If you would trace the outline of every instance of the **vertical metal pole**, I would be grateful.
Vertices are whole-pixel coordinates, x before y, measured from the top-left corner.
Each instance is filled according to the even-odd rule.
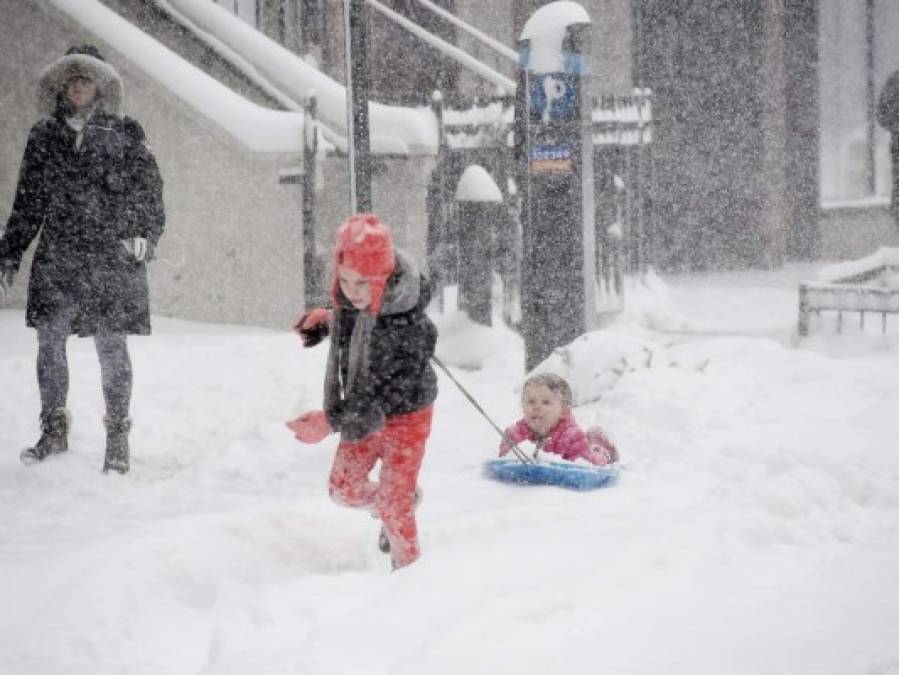
[[[447,241],[447,209],[446,178],[449,156],[444,119],[444,107],[443,94],[436,89],[431,95],[431,108],[436,120],[438,132],[438,151],[436,163],[432,176],[436,185],[432,185],[432,197],[430,205],[428,239],[427,243],[428,251],[429,272],[433,292],[436,297],[439,311],[444,311],[444,290],[446,285],[445,252]]]
[[[309,54],[312,42],[311,35],[315,29],[311,17],[315,16],[314,11],[309,11],[313,4],[308,0],[297,0],[297,24],[296,29],[299,42],[299,52],[302,54]]]
[[[279,0],[277,8],[277,20],[279,41],[282,46],[286,46],[287,40],[287,13],[286,0]]]
[[[866,130],[866,172],[869,194],[874,195],[876,191],[875,158],[875,111],[876,107],[875,78],[875,0],[867,0],[865,11],[866,20],[865,24],[866,46],[866,105],[867,109]]]
[[[637,156],[636,187],[637,203],[638,207],[635,222],[638,234],[638,247],[639,265],[638,270],[641,274],[646,272],[648,265],[647,261],[648,247],[647,238],[648,234],[646,222],[647,214],[647,169],[645,144],[647,140],[645,136],[647,120],[643,119],[648,98],[645,90],[637,90],[636,95],[638,124],[639,124],[636,150]]]
[[[352,0],[344,0],[345,63],[346,99],[347,131],[347,149],[349,165],[349,200],[351,213],[357,213],[356,167],[355,146],[354,102],[352,81],[353,77],[353,67],[352,63],[353,57],[352,48],[351,19],[350,19]]]
[[[590,76],[586,73],[581,76],[579,97],[581,108],[580,114],[581,128],[580,174],[581,226],[583,302],[583,329],[587,331],[594,330],[599,327],[596,299],[596,265],[595,190],[595,170],[593,137],[592,104],[593,98],[590,94],[589,88]],[[587,47],[584,59],[589,58],[589,52]],[[582,40],[589,45],[589,37]]]
[[[320,297],[319,261],[317,251],[314,214],[315,210],[315,185],[317,142],[317,98],[311,94],[306,101],[304,119],[303,166],[302,189],[303,246],[304,266],[304,282],[305,304],[307,308],[316,306],[324,298]]]
[[[799,284],[799,291],[798,324],[798,336],[803,337],[808,336],[809,322],[808,291],[806,284]]]
[[[344,6],[345,30],[345,61],[347,85],[347,136],[350,180],[350,205],[352,213],[372,211],[371,192],[371,169],[368,108],[369,90],[366,25],[364,7],[364,0],[345,0]]]
[[[329,8],[327,3],[322,1],[319,6],[319,40],[321,47],[321,57],[322,69],[325,74],[333,74],[333,61],[331,40],[329,39],[331,24],[329,17]]]

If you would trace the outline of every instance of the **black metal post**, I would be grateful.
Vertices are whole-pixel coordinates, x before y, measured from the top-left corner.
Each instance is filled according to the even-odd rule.
[[[798,336],[803,337],[808,336],[809,324],[808,287],[804,284],[800,284],[799,287],[798,328]]]
[[[444,102],[442,93],[436,89],[431,95],[431,108],[436,120],[438,132],[438,153],[428,192],[428,220],[427,249],[428,271],[431,283],[431,289],[436,299],[439,312],[444,310],[444,289],[446,285],[445,255],[448,212],[446,189],[446,170],[449,159],[446,132],[444,124]]]
[[[471,165],[462,173],[455,195],[455,224],[459,233],[459,276],[458,299],[460,309],[464,310],[475,324],[492,325],[492,273],[497,267],[497,230],[506,223],[506,210],[501,191],[487,171],[479,165]]]
[[[866,175],[868,191],[873,196],[876,191],[875,158],[875,130],[876,108],[875,75],[875,0],[867,0],[865,9],[866,75],[866,101],[867,115],[866,138]]]
[[[347,140],[350,163],[350,198],[351,212],[372,212],[371,185],[371,165],[368,105],[369,101],[370,79],[367,49],[367,31],[364,0],[345,0],[345,45],[347,89]]]
[[[317,142],[317,127],[316,123],[317,107],[317,98],[311,95],[306,101],[304,108],[304,133],[303,156],[302,197],[303,241],[305,302],[307,307],[314,307],[324,299],[321,295],[321,267],[317,252],[315,229],[315,185]]]
[[[328,74],[333,74],[336,68],[334,51],[335,47],[332,45],[332,41],[328,38],[332,29],[332,20],[329,16],[328,5],[323,1],[321,5],[321,22],[320,26],[321,36],[321,44],[322,50],[321,55],[323,71]]]

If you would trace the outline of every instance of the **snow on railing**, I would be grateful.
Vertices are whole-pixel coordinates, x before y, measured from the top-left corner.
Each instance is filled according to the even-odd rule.
[[[172,7],[204,31],[216,38],[249,63],[277,88],[299,103],[315,91],[318,102],[319,118],[332,133],[328,140],[341,149],[346,150],[346,98],[345,87],[273,40],[214,3],[194,0],[153,0],[158,4]],[[437,150],[437,130],[433,116],[427,107],[412,108],[369,103],[371,151],[376,154],[415,155],[434,155]]]
[[[514,121],[514,110],[511,97],[499,95],[488,99],[476,102],[470,107],[463,108],[441,107],[438,117],[442,122],[446,142],[449,148],[455,149],[484,147],[499,144],[511,145],[513,141],[511,132]]]
[[[297,103],[314,91],[318,99],[319,118],[325,128],[324,135],[336,147],[346,151],[346,98],[345,87],[299,57],[214,3],[204,3],[193,0],[153,0],[158,6],[192,27],[194,32],[220,54],[266,89],[274,91]],[[435,120],[427,107],[413,108],[369,103],[371,147],[374,154],[436,154],[438,138]],[[375,0],[367,0],[368,5],[433,47],[454,59],[473,72],[509,91],[514,91],[515,83],[457,47],[444,41]]]
[[[295,151],[301,148],[302,102],[314,93],[318,98],[319,131],[330,146],[346,151],[346,103],[345,87],[213,2],[190,0],[153,0],[157,6],[248,77],[289,111],[274,111],[255,104],[238,95],[138,29],[97,0],[50,0],[54,5],[93,32],[167,88],[251,148],[258,151]],[[370,103],[372,153],[406,155],[437,154],[439,138],[436,119],[428,107],[412,108]],[[592,114],[594,144],[643,144],[651,141],[651,106],[649,92],[638,90],[631,96],[600,96]],[[508,145],[512,140],[513,108],[501,93],[491,103],[462,110],[444,109],[442,121],[451,147],[476,147],[495,142],[499,133]],[[514,82],[502,77],[503,91],[514,92]],[[438,38],[416,26],[430,44]],[[376,9],[377,0],[367,0]]]
[[[514,143],[511,131],[514,120],[513,98],[500,93],[496,96],[480,100],[465,108],[442,107],[440,118],[449,148],[473,148],[495,143],[497,138],[505,138],[505,142],[510,146]],[[633,94],[621,95],[602,95],[595,98],[592,114],[592,136],[594,145],[646,145],[652,143],[652,113],[651,94],[648,89],[635,89]]]
[[[256,85],[285,108],[289,110],[302,110],[302,105],[273,84],[251,63],[212,34],[204,30],[165,0],[153,0],[157,7],[161,10],[171,19],[209,47],[215,53],[241,72]]]
[[[633,94],[625,95],[601,95],[594,100],[592,115],[594,145],[640,145],[652,143],[652,97],[649,89],[635,89]]]

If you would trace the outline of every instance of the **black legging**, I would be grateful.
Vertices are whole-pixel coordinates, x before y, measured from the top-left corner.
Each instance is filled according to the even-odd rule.
[[[75,312],[74,308],[66,308],[38,327],[37,375],[40,392],[42,411],[46,412],[54,408],[65,407],[69,388],[69,376],[66,345]],[[105,334],[93,336],[100,364],[103,392],[108,418],[125,418],[129,413],[133,379],[131,361],[128,352],[126,334]]]

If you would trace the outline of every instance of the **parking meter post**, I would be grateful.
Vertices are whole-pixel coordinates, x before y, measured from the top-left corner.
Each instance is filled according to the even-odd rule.
[[[525,345],[525,369],[530,370],[556,349],[596,326],[592,111],[588,68],[592,35],[590,16],[575,2],[553,2],[538,9],[525,24],[519,40],[519,65],[515,131],[518,184],[522,200],[522,329]]]

